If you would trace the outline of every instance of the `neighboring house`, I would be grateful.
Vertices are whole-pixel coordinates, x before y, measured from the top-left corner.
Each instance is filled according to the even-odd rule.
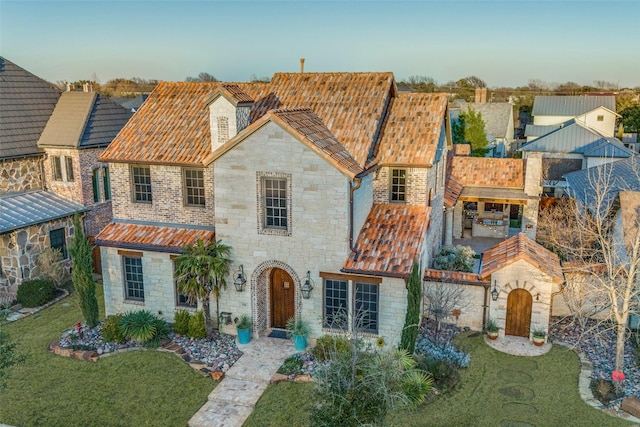
[[[512,151],[512,143],[515,139],[514,134],[514,123],[513,104],[506,102],[472,103],[468,103],[459,100],[455,102],[460,107],[456,108],[455,106],[451,108],[451,121],[458,120],[459,114],[472,110],[480,113],[482,118],[485,123],[485,131],[489,144],[490,151],[487,155],[491,157],[505,157]]]
[[[526,160],[470,157],[466,153],[470,150],[464,150],[464,144],[456,144],[454,151],[449,153],[445,199],[445,243],[450,244],[456,239],[467,237],[480,237],[505,238],[517,231],[522,231],[531,238],[535,238],[537,226],[539,183],[541,162],[539,157],[533,156]]]
[[[450,139],[446,95],[398,92],[392,73],[276,73],[270,83],[160,83],[100,158],[111,170],[114,219],[95,239],[102,249],[106,313],[111,314],[144,307],[171,320],[175,310],[189,304],[176,290],[173,260],[184,245],[217,239],[232,247],[233,276],[246,277],[246,287],[241,293],[231,288],[221,294],[220,309],[227,319],[250,313],[255,334],[263,335],[273,328],[282,328],[294,314],[312,322],[312,336],[352,329],[338,319],[341,311],[363,316],[356,327],[368,337],[383,336],[392,346],[398,343],[406,312],[406,283],[414,262],[427,267],[442,238],[445,162]],[[302,293],[303,284],[313,287],[307,300]],[[223,330],[234,333],[231,325],[222,325]]]
[[[124,108],[128,110],[132,113],[135,113],[139,109],[142,104],[147,98],[149,94],[142,94],[132,98],[122,98],[116,97],[110,98],[111,100]]]
[[[111,217],[109,204],[96,205],[84,195],[91,191],[91,163],[95,162],[96,152],[92,161],[86,157],[97,147],[105,147],[131,115],[119,107],[117,112],[93,93],[62,93],[59,89],[0,56],[0,299],[12,300],[21,281],[40,277],[37,260],[43,249],[53,247],[61,251],[64,258],[68,258],[69,237],[73,235],[72,216],[77,212],[87,212],[87,229],[95,235],[99,223],[106,224]],[[68,101],[81,98],[86,101],[75,103]],[[105,172],[104,185],[108,186],[108,176]],[[117,121],[117,129],[111,127]],[[86,147],[88,151],[80,152]]]

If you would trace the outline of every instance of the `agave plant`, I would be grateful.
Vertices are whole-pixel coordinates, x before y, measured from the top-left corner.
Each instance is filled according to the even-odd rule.
[[[168,329],[164,320],[156,316],[147,310],[142,310],[138,311],[125,313],[120,320],[120,324],[123,335],[127,338],[138,341],[149,347],[154,347],[159,345],[160,340],[168,336]]]

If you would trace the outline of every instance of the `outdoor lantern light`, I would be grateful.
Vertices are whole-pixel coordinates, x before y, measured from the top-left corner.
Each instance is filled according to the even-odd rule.
[[[496,281],[494,279],[494,286],[492,290],[491,291],[491,296],[493,301],[497,301],[499,296],[499,292],[497,289],[496,285]]]
[[[301,287],[301,289],[302,295],[304,299],[309,299],[310,297],[311,292],[313,289],[313,282],[310,276],[310,271],[307,271],[306,278],[304,282]]]
[[[240,265],[237,274],[237,276],[234,281],[234,285],[236,289],[237,292],[242,292],[246,283],[246,279],[244,274],[243,265]]]

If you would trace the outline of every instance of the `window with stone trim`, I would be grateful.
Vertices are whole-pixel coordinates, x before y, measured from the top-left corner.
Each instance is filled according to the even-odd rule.
[[[110,178],[110,174],[109,169],[108,167],[102,167],[101,170],[102,174],[103,188],[103,192],[104,200],[107,201],[111,200]]]
[[[263,234],[282,235],[286,236],[290,235],[292,214],[291,209],[291,175],[282,173],[257,172],[257,184],[258,204],[257,208],[258,216],[258,233]]]
[[[348,320],[347,316],[348,310],[348,281],[344,280],[324,279],[324,291],[323,324],[325,328],[331,329],[346,330],[348,325]]]
[[[132,166],[131,170],[133,190],[132,188],[133,196],[133,203],[152,203],[152,190],[150,172],[150,166]]]
[[[355,289],[354,296],[354,304],[355,326],[358,331],[376,334],[378,333],[379,292],[379,288],[377,284],[370,283],[356,282],[354,285]]]
[[[108,167],[100,167],[92,170],[92,179],[93,197],[94,203],[98,203],[104,201],[109,201],[111,198],[110,182],[109,175],[109,171]],[[101,190],[101,183],[102,185],[102,193]]]
[[[391,169],[390,190],[390,201],[393,203],[406,203],[406,187],[407,173],[406,169]]]
[[[204,170],[200,169],[184,169],[183,173],[184,183],[184,199],[186,206],[205,207],[205,195],[204,174]]]
[[[74,180],[73,164],[73,160],[72,157],[66,156],[65,157],[65,161],[66,177],[66,181],[73,182]]]
[[[53,180],[57,181],[61,181],[63,180],[62,173],[62,165],[60,156],[52,156],[51,158],[52,166],[52,170]]]
[[[137,257],[123,256],[123,267],[125,290],[125,300],[138,301],[144,301],[144,286],[142,262],[142,257]]]
[[[66,245],[65,227],[57,229],[50,230],[50,247],[59,251],[62,255],[63,259],[67,259],[68,255]]]

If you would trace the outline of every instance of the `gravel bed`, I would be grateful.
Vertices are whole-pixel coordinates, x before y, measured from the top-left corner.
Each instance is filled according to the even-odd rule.
[[[549,330],[549,336],[551,340],[559,341],[570,345],[582,352],[593,365],[592,379],[597,380],[601,379],[610,380],[615,364],[615,349],[616,335],[615,330],[599,326],[597,321],[588,320],[584,328],[570,321],[570,319],[553,318]],[[634,395],[640,397],[640,370],[636,365],[633,343],[628,338],[625,344],[624,367],[625,380],[620,383],[620,391],[626,396]],[[618,409],[622,398],[610,401],[607,405],[610,409]]]
[[[205,364],[210,371],[217,371],[226,372],[243,354],[236,345],[234,336],[223,334],[217,334],[213,340],[199,339],[193,339],[177,335],[172,332],[168,335],[170,342],[181,347],[184,352],[182,356],[183,360],[190,362],[196,361]],[[119,344],[112,342],[105,342],[101,335],[102,322],[94,328],[79,324],[63,333],[59,341],[60,346],[64,348],[94,350],[100,355],[112,353],[116,351],[132,348],[141,348],[137,342],[127,341]]]

